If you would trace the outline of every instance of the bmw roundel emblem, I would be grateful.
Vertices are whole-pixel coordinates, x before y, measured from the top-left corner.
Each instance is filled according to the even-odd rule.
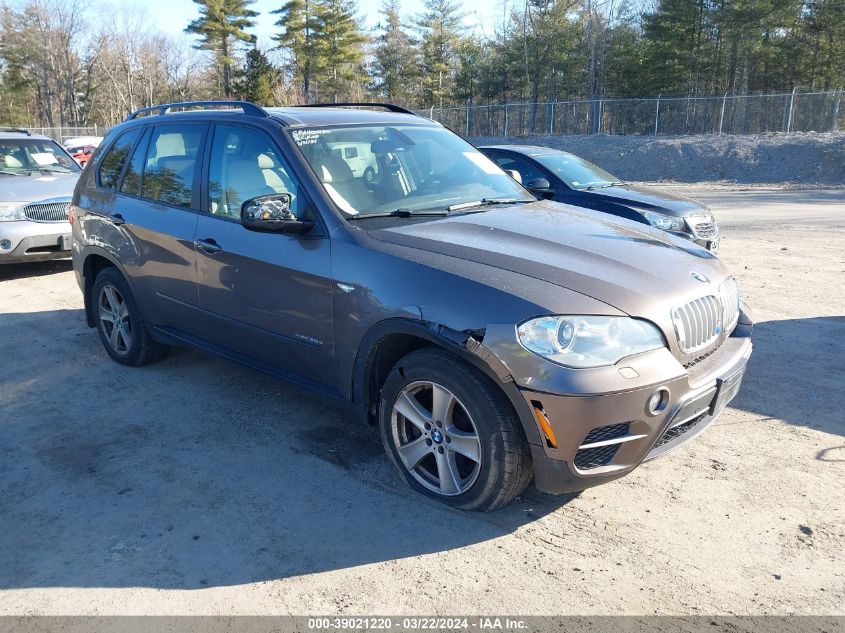
[[[698,281],[702,282],[703,283],[709,283],[709,278],[703,274],[695,271],[693,271],[692,273],[691,271],[691,276]]]

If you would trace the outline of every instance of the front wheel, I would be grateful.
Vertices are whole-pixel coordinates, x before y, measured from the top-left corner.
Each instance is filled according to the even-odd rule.
[[[508,503],[525,489],[531,478],[530,452],[521,427],[504,393],[481,372],[444,351],[434,348],[426,348],[408,354],[393,368],[383,387],[380,410],[380,429],[385,448],[394,465],[412,488],[443,503],[468,510],[493,510]]]

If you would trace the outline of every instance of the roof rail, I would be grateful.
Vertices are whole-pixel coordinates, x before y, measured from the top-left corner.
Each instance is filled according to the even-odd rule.
[[[259,106],[253,103],[245,101],[211,100],[213,101],[197,101],[181,102],[157,105],[138,109],[128,115],[125,121],[133,120],[139,116],[148,113],[156,111],[159,116],[168,114],[171,109],[206,106],[240,108],[246,114],[257,116],[265,117],[269,116],[265,110]]]
[[[26,134],[31,136],[32,132],[28,129],[24,128],[0,126],[0,132],[13,132]]]
[[[320,108],[341,107],[380,107],[392,112],[415,115],[413,116],[420,116],[417,113],[405,108],[391,103],[373,102],[337,102],[333,103],[325,103],[303,104],[296,105],[291,107],[316,107]]]

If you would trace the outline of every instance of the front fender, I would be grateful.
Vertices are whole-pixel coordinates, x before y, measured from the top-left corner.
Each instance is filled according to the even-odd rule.
[[[402,318],[390,318],[381,321],[372,326],[362,339],[355,357],[351,390],[353,403],[359,405],[356,409],[362,414],[363,420],[368,421],[374,405],[378,404],[379,392],[371,389],[369,378],[372,374],[380,344],[394,335],[398,334],[412,337],[447,350],[478,369],[491,379],[504,393],[513,407],[524,428],[528,442],[532,444],[540,444],[541,440],[532,414],[525,400],[521,395],[511,375],[499,359],[482,344],[483,332],[472,332],[458,331],[436,323]]]

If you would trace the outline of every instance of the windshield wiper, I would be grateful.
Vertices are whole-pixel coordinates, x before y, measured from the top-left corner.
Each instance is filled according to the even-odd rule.
[[[13,171],[5,170],[0,170],[0,174],[19,176],[26,176],[27,174],[25,173]]]
[[[29,171],[37,171],[45,173],[72,173],[72,171],[65,167],[56,165],[58,166],[41,166],[36,169]]]
[[[521,199],[505,199],[507,198],[491,199],[485,198],[480,200],[450,205],[447,209],[448,212],[458,211],[463,210],[500,204],[515,204],[535,202],[537,200]]]
[[[355,221],[363,219],[386,217],[399,217],[404,218],[415,217],[438,216],[448,216],[449,210],[442,209],[420,210],[412,210],[404,208],[399,208],[392,211],[363,214],[352,216],[346,219],[350,221]]]
[[[585,188],[589,191],[597,189],[608,188],[608,187],[624,185],[626,182],[618,181],[608,183],[603,183],[600,185],[591,185]]]

